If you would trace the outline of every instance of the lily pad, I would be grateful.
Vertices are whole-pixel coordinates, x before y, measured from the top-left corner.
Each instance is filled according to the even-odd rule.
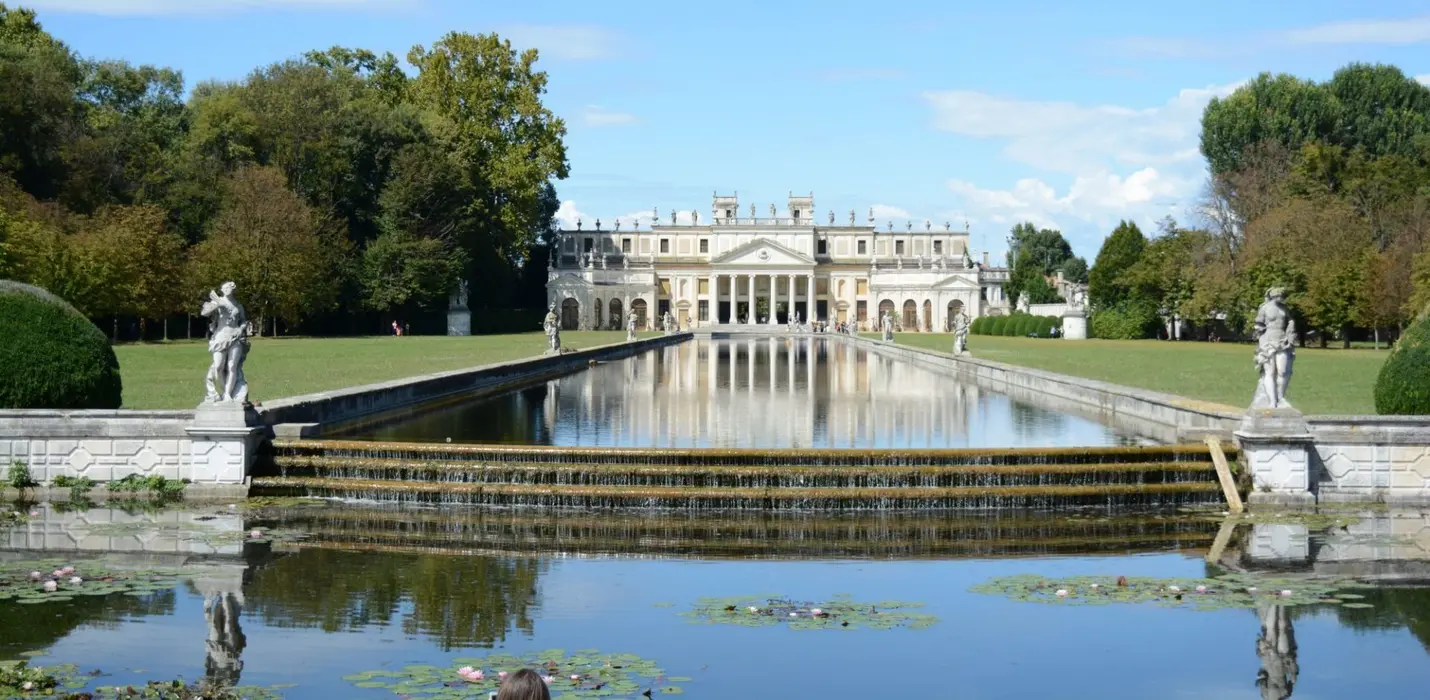
[[[724,598],[703,598],[697,601],[691,611],[681,614],[699,624],[729,624],[753,627],[787,625],[792,629],[890,629],[904,627],[915,629],[926,628],[938,622],[937,616],[909,611],[923,606],[919,602],[885,601],[870,603],[854,601],[850,596],[840,595],[824,602],[799,601],[790,598],[765,595]]]
[[[637,700],[655,693],[676,694],[684,692],[679,683],[690,680],[685,677],[667,677],[655,662],[632,654],[603,654],[593,649],[584,649],[570,655],[561,648],[518,655],[501,654],[453,659],[450,666],[414,665],[395,670],[373,670],[344,676],[345,680],[360,688],[384,688],[396,695],[408,698],[434,700],[438,698],[484,698],[499,689],[503,676],[524,668],[536,671],[545,679],[553,698],[603,698]]]
[[[1089,576],[1053,579],[1035,575],[1023,575],[1000,577],[972,587],[971,592],[1004,596],[1017,601],[1070,605],[1095,605],[1117,603],[1155,603],[1166,606],[1210,610],[1226,608],[1254,608],[1265,605],[1284,606],[1340,603],[1340,598],[1360,597],[1340,591],[1370,587],[1350,579],[1263,576],[1252,574],[1230,574],[1222,577],[1193,579],[1102,576]]]
[[[124,594],[140,597],[164,592],[172,589],[179,577],[179,572],[158,570],[146,571],[132,571],[109,569],[96,562],[56,560],[33,560],[0,562],[0,603],[7,601],[22,604],[59,603],[73,600],[75,596],[98,596]],[[46,590],[46,585],[52,585],[55,590]]]

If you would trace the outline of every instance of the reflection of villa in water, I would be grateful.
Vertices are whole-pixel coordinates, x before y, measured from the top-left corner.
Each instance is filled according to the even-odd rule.
[[[969,444],[971,430],[1014,430],[1023,441],[1062,441],[1068,423],[1087,423],[1076,439],[1086,439],[1089,430],[1107,440],[1107,430],[1088,421],[1011,402],[1007,397],[844,343],[785,338],[739,338],[679,344],[548,383],[542,402],[543,421],[553,443],[673,446],[860,447],[948,447]]]

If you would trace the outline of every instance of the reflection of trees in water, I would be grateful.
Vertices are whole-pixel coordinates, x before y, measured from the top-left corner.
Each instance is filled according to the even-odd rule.
[[[1366,596],[1362,602],[1373,606],[1368,608],[1348,608],[1341,606],[1335,606],[1335,614],[1340,623],[1355,630],[1383,630],[1388,631],[1406,628],[1430,653],[1430,588],[1357,589],[1356,593]]]
[[[537,603],[537,582],[547,565],[536,559],[512,559],[471,556],[407,555],[308,549],[256,571],[246,593],[247,605],[272,626],[318,627],[329,632],[358,630],[369,625],[389,623],[398,613],[401,602],[410,601],[412,610],[402,621],[405,633],[432,636],[446,649],[461,646],[489,646],[504,639],[512,627],[530,635],[533,631],[529,608]]]
[[[1010,399],[1009,404],[1010,414],[1013,427],[1019,437],[1025,440],[1035,440],[1049,434],[1062,434],[1066,429],[1067,415]]]
[[[130,618],[173,614],[176,595],[172,590],[141,598],[125,595],[95,596],[78,596],[69,602],[34,605],[20,605],[10,601],[0,603],[0,658],[12,658],[24,651],[46,648],[82,627],[94,627],[114,630]]]

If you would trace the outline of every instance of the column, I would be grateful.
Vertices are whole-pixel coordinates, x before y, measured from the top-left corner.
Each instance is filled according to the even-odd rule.
[[[730,286],[730,323],[735,324],[739,323],[737,312],[738,289],[739,275],[728,275]]]
[[[755,318],[755,277],[752,273],[749,277],[749,311],[745,315],[746,319],[751,323],[759,323],[759,319]],[[754,379],[755,375],[754,370],[751,370],[751,379]]]
[[[719,282],[720,276],[712,272],[709,277],[709,293],[710,319],[709,324],[716,325],[720,324],[719,315]]]
[[[770,291],[769,304],[770,312],[768,321],[769,325],[777,325],[777,319],[777,281],[778,276],[773,274],[769,276],[770,280]]]
[[[806,318],[812,321],[815,317],[815,300],[816,288],[814,274],[809,274],[807,279]]]
[[[792,323],[797,312],[796,299],[796,276],[792,274],[788,276],[788,298],[787,305],[788,309],[787,314],[788,318]]]

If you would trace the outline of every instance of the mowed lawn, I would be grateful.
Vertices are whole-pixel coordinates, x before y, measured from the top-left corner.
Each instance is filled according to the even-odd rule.
[[[437,372],[461,369],[540,355],[547,345],[543,332],[517,334],[455,337],[435,336],[333,338],[254,338],[245,368],[252,402],[259,402]],[[204,399],[204,377],[210,362],[205,341],[179,342],[115,346],[123,382],[123,407],[130,409],[192,409]],[[586,348],[624,341],[625,331],[562,332],[563,347]]]
[[[1035,339],[969,335],[969,349],[974,357],[1152,390],[1242,408],[1250,404],[1258,374],[1253,363],[1254,348],[1251,344],[1190,342]],[[1298,348],[1289,393],[1291,403],[1305,414],[1374,414],[1373,387],[1388,351],[1383,350]],[[895,336],[898,343],[950,353],[952,344],[951,334],[900,333]]]

